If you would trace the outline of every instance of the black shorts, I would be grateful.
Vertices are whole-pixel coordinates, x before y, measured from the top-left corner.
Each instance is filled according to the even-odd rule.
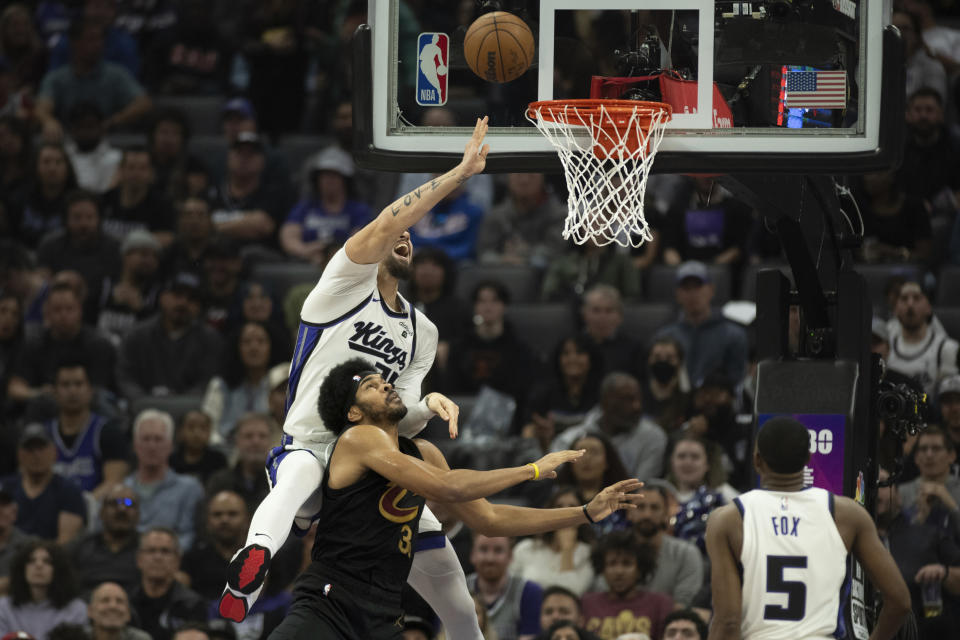
[[[399,593],[383,589],[374,584],[337,573],[321,570],[311,571],[312,565],[299,578],[293,594],[294,600],[285,618],[269,636],[269,640],[402,640],[403,628],[403,612]]]

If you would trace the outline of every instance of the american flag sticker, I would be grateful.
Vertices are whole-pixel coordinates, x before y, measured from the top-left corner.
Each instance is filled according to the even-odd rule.
[[[846,71],[796,71],[792,70],[787,72],[784,103],[787,108],[827,109],[845,109],[847,105],[847,78]]]

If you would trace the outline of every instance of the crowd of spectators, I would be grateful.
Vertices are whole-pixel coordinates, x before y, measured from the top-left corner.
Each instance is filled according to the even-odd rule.
[[[287,611],[293,579],[309,559],[311,540],[292,537],[274,560],[266,589],[244,623],[227,623],[215,614],[226,565],[245,539],[250,516],[269,489],[262,466],[280,433],[292,341],[302,301],[334,251],[388,202],[429,179],[428,174],[388,174],[361,169],[352,162],[347,37],[365,17],[366,2],[153,0],[22,1],[1,3],[0,35],[0,635],[18,630],[37,640],[63,638],[185,640],[266,638]],[[639,507],[597,523],[518,540],[475,536],[440,505],[432,505],[467,572],[485,639],[705,639],[710,610],[709,569],[702,538],[708,513],[751,487],[752,399],[756,389],[753,327],[724,311],[723,302],[752,296],[746,282],[758,266],[785,264],[768,221],[709,177],[653,176],[647,213],[656,239],[637,251],[561,240],[565,193],[552,175],[478,175],[444,199],[410,231],[415,249],[411,280],[401,292],[439,326],[438,354],[425,389],[447,393],[463,405],[461,442],[443,444],[449,457],[465,466],[513,465],[559,448],[582,448],[586,455],[554,482],[519,487],[493,499],[548,508],[583,504],[608,483],[635,476],[647,483]],[[942,616],[922,618],[921,586],[960,571],[960,378],[955,307],[960,301],[946,275],[960,260],[960,42],[955,3],[901,0],[892,16],[907,49],[906,145],[902,168],[850,179],[866,230],[859,261],[888,268],[888,287],[874,303],[873,348],[886,359],[892,378],[922,388],[933,401],[935,425],[908,440],[899,481],[878,496],[877,523],[913,592],[923,637],[943,637],[960,627],[960,584],[944,581]],[[220,99],[218,130],[196,132],[175,97]],[[435,616],[411,590],[404,638],[434,640]],[[316,134],[317,152],[304,160],[283,152],[288,134]],[[424,113],[423,125],[456,125],[456,113],[437,107]],[[551,309],[550,327],[523,322],[524,312]],[[270,269],[302,274],[298,282],[268,278]],[[190,142],[198,132],[217,143],[200,148]]]

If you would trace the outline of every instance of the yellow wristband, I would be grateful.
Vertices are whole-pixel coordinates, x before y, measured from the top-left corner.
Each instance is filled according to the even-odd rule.
[[[533,480],[535,481],[539,479],[540,475],[540,471],[538,466],[534,463],[528,463],[528,465],[533,467],[535,475],[534,474]]]

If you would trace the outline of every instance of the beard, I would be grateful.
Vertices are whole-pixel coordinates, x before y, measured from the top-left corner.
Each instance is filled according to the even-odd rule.
[[[397,280],[409,280],[412,273],[412,268],[409,263],[402,262],[395,257],[392,252],[385,260],[384,265],[388,273]]]
[[[635,523],[634,527],[637,533],[646,538],[649,538],[657,534],[660,530],[664,528],[662,524],[649,520],[642,520]]]

